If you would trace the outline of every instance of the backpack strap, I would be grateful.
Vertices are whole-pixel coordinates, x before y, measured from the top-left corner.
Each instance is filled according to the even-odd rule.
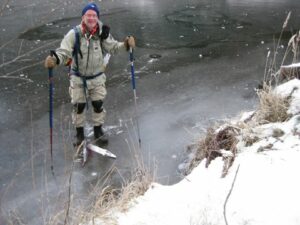
[[[79,71],[78,54],[79,54],[82,59],[83,57],[80,47],[80,28],[79,26],[75,26],[73,29],[75,33],[75,40],[74,49],[72,55],[74,57],[76,66],[77,67],[77,71]],[[107,39],[110,33],[110,27],[107,25],[103,25],[102,27],[102,31],[100,36],[100,43],[102,51],[104,51],[104,50],[102,46],[102,42],[106,39]]]
[[[73,29],[75,33],[75,40],[74,49],[72,54],[75,60],[76,66],[77,67],[77,71],[79,71],[78,54],[79,54],[82,59],[82,56],[83,58],[82,53],[80,49],[80,38],[79,29],[81,29],[77,26],[73,28]]]

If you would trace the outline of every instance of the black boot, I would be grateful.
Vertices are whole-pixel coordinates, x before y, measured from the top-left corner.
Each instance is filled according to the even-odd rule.
[[[95,139],[98,143],[103,145],[108,144],[108,141],[107,136],[106,138],[102,128],[102,125],[99,126],[94,126],[94,137]]]
[[[82,127],[76,127],[76,146],[79,146],[84,140],[84,128]]]

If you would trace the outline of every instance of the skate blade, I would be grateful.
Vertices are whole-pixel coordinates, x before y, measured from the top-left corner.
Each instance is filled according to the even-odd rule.
[[[115,155],[109,151],[107,150],[92,144],[88,144],[87,147],[90,150],[104,156],[112,158],[116,158],[116,155]]]

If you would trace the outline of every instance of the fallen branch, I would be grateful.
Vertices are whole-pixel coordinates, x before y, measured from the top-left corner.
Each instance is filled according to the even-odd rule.
[[[28,52],[24,54],[20,55],[19,55],[15,58],[7,62],[0,64],[0,68],[1,68],[8,65],[13,63],[19,60],[20,58],[30,55],[30,54],[42,49],[49,46],[54,44],[60,41],[61,40],[56,40],[47,44],[45,44]]]
[[[12,39],[9,41],[5,43],[1,46],[0,45],[0,50],[9,44],[16,40],[16,38]]]
[[[226,225],[228,225],[228,223],[226,215],[226,206],[229,198],[231,194],[236,180],[240,165],[239,165],[236,171],[235,176],[230,189],[229,193],[227,195],[225,202],[224,201],[223,213]]]
[[[43,60],[42,60],[38,62],[30,65],[28,66],[23,67],[14,71],[10,72],[0,76],[0,78],[9,78],[9,76],[13,74],[23,70],[26,69],[30,68],[43,63],[45,61]]]
[[[10,0],[7,0],[2,6],[0,10],[0,16],[2,16],[3,12]]]
[[[64,225],[66,225],[68,223],[69,215],[70,208],[71,202],[71,190],[72,182],[72,178],[74,167],[74,159],[75,155],[74,155],[72,164],[70,173],[68,181],[68,198],[66,210],[64,221]]]
[[[34,81],[28,78],[19,77],[13,76],[0,76],[0,79],[15,79],[24,80],[31,83]]]
[[[21,53],[22,47],[24,40],[23,38],[22,41],[21,41],[18,53],[18,57]]]

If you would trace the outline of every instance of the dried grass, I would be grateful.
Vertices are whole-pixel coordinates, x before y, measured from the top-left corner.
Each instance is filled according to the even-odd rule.
[[[130,149],[135,152],[133,155],[134,160],[132,162],[137,164],[136,169],[133,170],[128,178],[124,178],[117,168],[113,165],[102,178],[100,178],[94,188],[89,194],[88,199],[75,199],[72,191],[70,199],[71,203],[69,208],[70,212],[66,220],[66,212],[68,199],[64,199],[61,195],[57,206],[55,206],[51,212],[44,208],[43,203],[45,197],[41,196],[42,201],[41,204],[41,212],[38,212],[38,216],[42,218],[41,224],[46,225],[81,224],[95,224],[94,221],[99,220],[104,221],[104,224],[108,224],[112,225],[117,223],[116,219],[113,215],[114,211],[123,212],[129,209],[134,203],[134,199],[144,194],[148,189],[151,183],[155,181],[155,170],[156,166],[154,165],[154,169],[146,167],[143,162],[140,149]],[[15,212],[10,212],[10,214],[6,220],[6,224],[17,225],[27,224],[23,222],[23,216]],[[111,185],[111,181],[114,174],[118,173],[120,177],[119,179],[122,184],[116,187]],[[91,204],[83,208],[84,204],[81,206],[77,204],[85,201]],[[31,163],[30,159],[27,164]]]
[[[257,92],[259,99],[259,106],[257,111],[247,121],[239,122],[236,126],[228,125],[224,128],[217,131],[212,127],[208,128],[205,137],[201,139],[198,143],[195,156],[190,163],[187,170],[187,174],[191,172],[195,167],[199,165],[202,160],[206,158],[206,167],[208,167],[211,161],[218,157],[223,157],[224,163],[222,177],[226,176],[228,170],[233,163],[237,150],[236,146],[238,142],[237,136],[241,135],[246,146],[250,146],[260,140],[252,131],[255,126],[261,124],[286,121],[290,116],[287,111],[290,105],[290,97],[284,97],[274,92],[272,86],[264,83],[263,88]],[[229,156],[225,156],[220,150],[226,150],[232,154]]]
[[[11,211],[8,216],[7,225],[25,225],[24,221],[23,221],[21,216],[17,213],[19,212],[13,211]]]
[[[279,122],[283,122],[285,121],[290,117],[287,111],[290,105],[290,99],[286,97],[284,97],[274,92],[271,86],[266,84],[264,84],[263,89],[258,91],[257,93],[259,98],[259,106],[257,112],[255,116],[255,120],[260,124]]]
[[[113,225],[118,223],[114,215],[114,212],[126,212],[134,203],[134,199],[142,195],[149,189],[150,185],[154,180],[154,176],[150,172],[144,168],[138,168],[133,174],[131,180],[127,181],[123,184],[121,188],[115,188],[111,186],[107,186],[104,188],[102,190],[95,200],[92,206],[90,211],[82,213],[81,220],[85,222],[86,225],[88,221],[100,220],[107,224]]]
[[[191,161],[189,165],[187,170],[187,174],[191,172],[196,166],[198,166],[203,159],[206,159],[206,167],[208,167],[211,161],[218,157],[223,157],[224,163],[223,171],[222,176],[226,175],[228,170],[232,164],[234,160],[237,150],[236,145],[238,141],[236,137],[238,134],[238,128],[229,125],[217,132],[216,133],[216,129],[212,127],[208,128],[205,137],[199,140],[195,156]],[[225,156],[221,151],[222,150],[228,151],[229,154]]]

